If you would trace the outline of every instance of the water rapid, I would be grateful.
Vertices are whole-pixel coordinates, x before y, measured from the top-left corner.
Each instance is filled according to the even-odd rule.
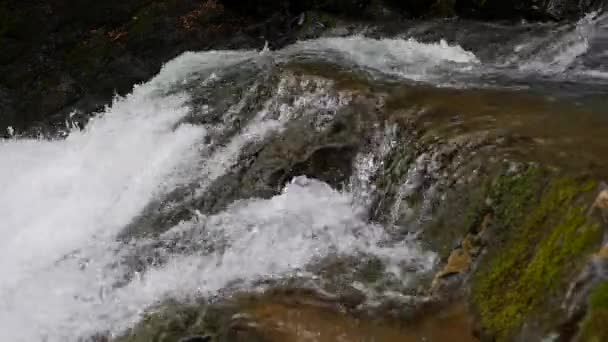
[[[297,43],[278,51],[229,51],[189,52],[167,63],[155,78],[134,88],[131,94],[117,98],[102,112],[96,113],[85,128],[73,128],[65,140],[19,138],[19,131],[0,142],[0,341],[80,341],[100,333],[116,337],[139,322],[147,311],[169,300],[185,301],[220,297],[235,291],[249,291],[290,279],[325,292],[328,281],[317,270],[330,260],[345,258],[374,259],[382,262],[383,277],[405,289],[417,278],[435,268],[438,254],[420,244],[414,231],[403,234],[392,222],[375,222],[370,211],[378,196],[374,182],[382,175],[385,157],[396,147],[396,126],[374,123],[369,145],[355,152],[352,175],[336,184],[295,171],[263,192],[225,195],[217,189],[254,160],[265,143],[284,137],[276,146],[287,146],[298,131],[323,132],[335,130],[342,114],[361,100],[356,93],[341,90],[338,81],[303,79],[283,71],[296,64],[332,65],[372,82],[401,83],[463,88],[475,87],[545,89],[547,82],[570,89],[571,82],[605,95],[608,88],[606,16],[591,14],[577,23],[557,29],[538,27],[538,35],[502,33],[512,39],[497,58],[488,46],[472,46],[465,40],[435,38],[419,26],[393,37],[375,38],[363,35],[326,37]],[[399,209],[401,198],[425,182],[418,169],[412,169],[409,183],[401,185],[401,196],[391,207]],[[365,286],[348,277],[349,286]],[[221,198],[226,202],[221,205],[206,205]],[[368,287],[367,293],[386,294]]]

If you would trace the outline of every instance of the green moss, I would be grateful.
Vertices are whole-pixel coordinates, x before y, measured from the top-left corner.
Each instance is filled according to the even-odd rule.
[[[485,202],[485,197],[490,186],[487,181],[480,184],[480,185],[472,189],[470,198],[469,199],[469,205],[464,217],[464,227],[468,233],[478,234],[482,225],[485,215],[491,212]]]
[[[492,198],[498,199],[493,205],[501,241],[476,275],[473,286],[473,300],[479,312],[482,325],[485,331],[501,340],[507,339],[531,315],[537,312],[551,297],[562,295],[566,285],[564,281],[582,266],[581,262],[601,242],[601,230],[598,224],[590,222],[585,213],[585,208],[577,204],[577,200],[583,193],[588,192],[596,186],[596,182],[584,182],[571,179],[560,179],[551,181],[542,192],[544,174],[537,168],[531,167],[519,176],[501,176],[492,188]]]
[[[593,291],[589,299],[589,310],[582,324],[579,336],[577,340],[583,342],[597,342],[608,341],[608,328],[605,323],[608,323],[608,282],[604,282]]]
[[[498,222],[502,227],[503,231],[507,231],[521,222],[526,214],[526,210],[532,205],[536,203],[544,185],[545,173],[539,168],[534,166],[530,166],[520,172],[506,173],[498,177],[494,183],[490,186],[489,195],[493,201],[492,205]]]
[[[608,309],[603,309],[599,310],[595,310],[587,317],[583,323],[580,336],[577,341],[586,342],[601,342],[608,341],[608,329],[606,326],[606,322],[608,322]]]
[[[590,297],[590,305],[591,309],[608,309],[608,282],[605,282],[596,288]]]

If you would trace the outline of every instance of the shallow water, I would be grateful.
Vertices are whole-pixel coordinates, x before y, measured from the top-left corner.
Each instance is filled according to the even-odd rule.
[[[466,306],[461,303],[454,303],[436,311],[429,310],[422,318],[412,319],[407,324],[393,320],[373,319],[369,317],[357,317],[348,315],[334,307],[308,299],[288,297],[287,299],[275,298],[266,299],[258,303],[246,305],[244,312],[250,315],[253,323],[259,325],[263,335],[271,341],[292,341],[296,342],[317,341],[321,342],[342,341],[375,341],[388,342],[445,341],[452,340],[466,342],[474,342],[479,340],[472,335],[473,328],[471,318],[468,314]]]

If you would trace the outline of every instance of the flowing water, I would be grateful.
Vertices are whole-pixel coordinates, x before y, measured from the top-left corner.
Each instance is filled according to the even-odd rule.
[[[524,24],[513,26],[450,22],[419,23],[389,37],[377,38],[378,33],[302,41],[278,51],[231,51],[189,52],[167,63],[155,78],[134,88],[130,95],[117,98],[82,130],[75,129],[63,140],[37,140],[15,137],[0,141],[0,341],[78,341],[100,333],[117,336],[136,324],[147,311],[168,300],[186,301],[223,297],[235,292],[252,291],[288,281],[326,293],[352,286],[366,294],[369,306],[388,298],[417,301],[404,294],[437,265],[436,251],[426,249],[413,234],[394,234],[396,222],[373,222],[369,209],[376,195],[373,180],[381,170],[384,157],[395,147],[395,126],[371,124],[370,146],[357,152],[352,174],[335,187],[329,179],[316,179],[296,172],[264,192],[222,194],[217,189],[231,174],[238,173],[265,144],[291,131],[282,144],[288,146],[297,134],[329,131],[348,107],[359,101],[356,93],[341,91],[338,82],[329,78],[301,79],[286,71],[293,65],[307,65],[308,69],[332,67],[334,71],[387,87],[418,87],[449,92],[418,97],[436,103],[447,98],[448,106],[470,94],[488,94],[471,113],[489,103],[515,111],[513,118],[527,115],[513,103],[531,94],[541,99],[542,115],[555,110],[555,117],[540,116],[554,132],[553,137],[571,134],[570,149],[589,133],[596,139],[581,147],[604,152],[603,134],[608,120],[608,18],[592,13],[574,25]],[[324,270],[337,260],[353,260],[357,263],[378,262],[383,286],[377,287],[362,282],[347,270],[336,280]],[[325,329],[314,308],[293,309],[305,321]],[[416,191],[419,174],[414,170],[403,191]],[[565,130],[577,110],[584,121],[573,131]],[[376,337],[397,340],[401,333],[382,330]],[[362,329],[362,340],[373,339],[373,330]],[[340,325],[353,327],[359,324],[344,320]],[[250,309],[264,313],[274,306]],[[572,104],[573,110],[561,108],[561,103]],[[276,303],[276,312],[288,310]],[[512,123],[498,120],[495,125]]]

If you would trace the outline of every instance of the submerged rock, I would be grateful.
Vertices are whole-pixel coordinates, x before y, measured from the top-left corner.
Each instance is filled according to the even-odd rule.
[[[439,340],[457,336],[458,341],[473,342],[478,340],[472,335],[472,321],[463,303],[452,303],[443,307],[425,307],[412,314],[411,322],[401,322],[389,319],[384,319],[362,312],[356,313],[347,307],[343,307],[341,303],[306,290],[288,289],[270,291],[255,295],[239,295],[223,303],[216,303],[198,307],[199,315],[196,321],[189,320],[185,305],[179,314],[169,307],[161,308],[159,312],[148,317],[144,322],[124,336],[116,340],[120,342],[154,341],[165,342],[196,342],[200,341],[223,342],[241,341],[278,342],[288,341],[299,342],[309,341],[312,335],[322,341],[355,340],[371,340],[389,342],[414,342],[426,339]],[[167,317],[172,330],[168,330],[166,323],[160,323],[158,317]],[[193,335],[193,332],[207,330],[208,335]],[[175,320],[182,316],[184,320]]]

